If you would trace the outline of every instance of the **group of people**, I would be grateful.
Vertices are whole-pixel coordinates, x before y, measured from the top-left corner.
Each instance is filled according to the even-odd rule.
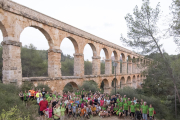
[[[117,116],[120,118],[125,118],[128,116],[133,119],[136,118],[140,120],[140,119],[147,120],[148,118],[151,120],[154,118],[155,111],[151,104],[148,106],[146,102],[141,99],[140,101],[134,97],[134,98],[131,99],[126,97],[126,95],[121,95],[117,93],[116,95],[111,95],[106,93],[94,92],[88,91],[88,92],[83,89],[82,91],[77,90],[76,92],[71,92],[63,93],[62,95],[59,93],[53,92],[55,93],[50,93],[43,88],[43,90],[38,90],[34,91],[34,89],[27,91],[24,92],[20,91],[19,95],[22,101],[23,99],[26,103],[27,99],[33,100],[37,100],[37,105],[39,105],[39,109],[38,111],[40,115],[42,120],[46,118],[48,118],[56,120],[64,120],[66,115],[66,119],[67,118],[71,117],[75,119],[78,118],[84,119],[85,118],[89,119],[92,116],[98,116],[102,118],[105,117]]]

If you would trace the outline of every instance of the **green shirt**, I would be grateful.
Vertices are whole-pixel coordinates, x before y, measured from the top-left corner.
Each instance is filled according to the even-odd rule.
[[[49,94],[45,94],[45,95],[46,100],[49,96]]]
[[[102,107],[102,110],[106,110],[106,107]]]
[[[153,116],[154,108],[149,108],[149,116]]]
[[[140,108],[140,104],[139,103],[135,104],[136,111],[137,110],[141,109]]]
[[[118,105],[119,108],[123,106],[123,102],[119,102]]]
[[[124,101],[128,99],[127,98],[123,98],[123,102],[126,102]]]
[[[131,101],[127,101],[129,107],[131,105]]]
[[[118,110],[118,107],[114,107],[113,110],[116,111]]]
[[[60,115],[60,107],[56,108],[53,109],[54,115],[54,119],[56,119],[61,118],[56,116],[57,114],[59,117]],[[55,114],[56,114],[56,115],[55,115]]]
[[[60,96],[58,96],[58,99],[62,97]]]
[[[130,105],[131,111],[131,112],[135,112],[135,105]]]
[[[24,94],[24,100],[27,100],[28,93],[24,93],[23,96]]]
[[[52,97],[48,97],[47,100],[49,103],[52,99]]]
[[[123,113],[123,109],[119,109],[116,113],[118,116],[120,112]]]
[[[118,104],[120,101],[118,97],[117,102]]]
[[[141,108],[142,108],[142,112],[143,114],[147,114],[148,108],[149,108],[148,105],[144,106],[146,105],[142,105]]]
[[[61,107],[60,109],[61,113],[61,116],[64,116],[66,109],[65,107]]]
[[[56,95],[53,94],[52,96],[55,98],[56,98]]]
[[[126,103],[122,104],[124,105],[124,110],[128,110],[128,104]]]

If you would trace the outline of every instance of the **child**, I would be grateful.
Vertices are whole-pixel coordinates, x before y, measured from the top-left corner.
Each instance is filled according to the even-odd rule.
[[[123,110],[121,106],[120,108],[116,113],[119,117],[119,119],[122,115],[123,117]]]
[[[116,113],[118,110],[118,108],[116,104],[115,103],[115,107],[113,109],[113,114],[117,114]]]
[[[76,117],[76,108],[77,106],[75,102],[72,107],[72,111],[73,117]]]
[[[79,104],[78,106],[77,117],[80,117],[81,111],[81,105]]]

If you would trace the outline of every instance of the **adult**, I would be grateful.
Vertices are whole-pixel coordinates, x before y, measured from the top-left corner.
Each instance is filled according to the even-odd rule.
[[[53,110],[54,116],[54,120],[60,120],[60,116],[61,118],[60,113],[60,108],[59,104],[56,104],[55,108]]]
[[[150,120],[152,120],[154,116],[154,107],[153,109],[152,104],[150,104],[149,109],[149,116]]]
[[[141,106],[141,111],[143,119],[143,120],[147,120],[147,116],[149,107],[148,106],[146,102],[143,103],[145,104]]]
[[[65,119],[65,110],[66,112],[65,104],[62,104],[61,108],[60,109],[61,114],[60,119],[63,120]]]
[[[40,94],[41,96],[42,97],[43,97],[40,89],[37,94],[36,92],[36,99],[39,98]]]
[[[92,116],[92,112],[91,107],[89,104],[87,108],[86,106],[86,116],[89,120],[90,116],[91,114]]]
[[[52,116],[52,104],[49,104],[48,108],[47,108],[43,111],[45,115],[47,118],[51,118]]]
[[[126,118],[128,114],[128,104],[126,100],[125,100],[123,105],[124,113],[125,114],[126,112]]]
[[[42,91],[43,92],[41,92],[43,97],[45,97],[45,95],[47,92],[47,90],[46,92],[44,87]]]
[[[24,92],[20,91],[19,96],[22,101],[23,101],[23,93]]]
[[[132,104],[130,106],[130,116],[133,116],[134,119],[135,110],[135,106],[133,101]]]
[[[99,98],[95,97],[94,102],[95,105],[99,104],[98,103],[98,99]]]
[[[27,102],[29,94],[28,94],[26,90],[25,89],[25,93],[23,95],[23,99],[25,103],[26,107],[27,106]]]
[[[39,118],[43,120],[44,118],[44,112],[43,111],[47,108],[48,104],[48,103],[45,97],[44,96],[43,100],[41,100],[39,104],[40,108],[40,115],[42,116]]]
[[[29,90],[30,94],[31,94],[30,99],[33,100],[35,99],[35,92],[33,87],[32,90]]]

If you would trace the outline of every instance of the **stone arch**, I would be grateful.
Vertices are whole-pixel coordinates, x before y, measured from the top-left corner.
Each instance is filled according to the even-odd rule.
[[[116,82],[116,88],[118,86],[118,82],[117,78],[114,78],[111,83],[111,87],[115,87],[115,80]]]
[[[127,80],[126,82],[127,86],[131,86],[132,82],[131,84],[131,77],[129,76],[128,75]]]
[[[84,45],[83,50],[84,51],[86,45],[89,44],[93,52],[93,55],[94,57],[97,56],[97,52],[96,47],[93,43],[88,43]]]
[[[131,56],[129,54],[127,57],[128,62],[131,62],[132,60]]]
[[[123,53],[121,53],[121,57],[119,58],[123,61],[121,62],[126,62],[125,54]]]
[[[74,91],[78,89],[78,85],[74,82],[73,81],[66,83],[64,87],[63,86],[63,91],[64,89],[68,83],[69,84],[72,86],[73,90]]]
[[[103,48],[99,51],[103,50],[105,54],[105,59],[109,59],[109,52],[108,51],[105,47]]]
[[[124,77],[121,77],[120,82],[120,88],[122,88],[126,86],[125,79]]]
[[[105,88],[109,87],[109,81],[107,79],[103,79],[101,83],[101,85],[103,81],[104,83],[104,87],[107,87]]]
[[[25,27],[21,30],[21,31],[18,38],[19,38],[19,42],[20,40],[20,36],[22,32],[23,32],[25,28],[32,27],[39,30],[45,37],[47,40],[48,41],[49,49],[53,49],[54,47],[54,42],[52,38],[48,32],[49,31],[41,27],[34,25],[30,25]]]
[[[136,63],[136,59],[133,55],[132,62],[135,63]]]
[[[70,36],[66,37],[65,38],[67,38],[72,42],[74,47],[75,53],[79,53],[79,49],[78,42],[76,41],[77,40]],[[64,38],[63,38],[60,44],[61,47],[61,44],[64,39]]]
[[[8,34],[6,29],[2,22],[0,20],[0,29],[2,32],[3,38],[6,37],[8,37]]]
[[[112,54],[113,52],[116,62],[118,59],[118,55],[116,51],[114,51],[116,50],[112,51],[111,56]]]

